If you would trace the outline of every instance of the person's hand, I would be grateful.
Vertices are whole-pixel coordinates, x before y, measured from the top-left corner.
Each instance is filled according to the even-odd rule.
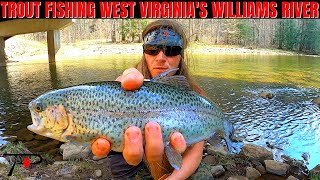
[[[161,128],[159,124],[155,122],[150,122],[145,125],[145,146],[143,149],[143,139],[141,129],[137,127],[132,126],[125,130],[124,137],[124,145],[123,154],[124,158],[128,164],[133,165],[138,165],[142,160],[144,153],[146,156],[146,160],[149,162],[162,162],[164,151],[164,147]],[[144,78],[142,74],[138,70],[134,68],[130,68],[125,70],[122,75],[117,78],[116,81],[120,81],[123,89],[128,90],[136,90],[140,88],[143,84]],[[104,142],[108,140],[106,138],[100,137],[91,144],[92,151],[95,156],[100,157],[106,156],[109,152],[111,147],[109,142]],[[170,143],[174,150],[182,154],[186,149],[186,143],[184,138],[180,132],[174,132],[170,137]],[[97,147],[102,146],[104,147]]]
[[[124,144],[123,155],[127,163],[131,165],[138,165],[141,161],[144,153],[143,142],[142,134],[141,129],[135,126],[132,126],[125,130],[124,139]],[[162,136],[161,128],[159,124],[155,122],[148,122],[145,127],[145,139],[146,143],[145,146],[146,160],[152,162],[161,161],[164,151],[164,146]],[[104,157],[110,152],[111,148],[111,144],[107,139],[103,137],[99,137],[91,143],[91,149],[93,154],[98,157]],[[180,132],[174,132],[170,137],[170,144],[173,148],[173,149],[182,154],[186,149],[186,143],[184,138]]]
[[[122,75],[117,78],[116,81],[120,81],[121,83],[122,88],[125,90],[131,91],[132,90],[136,90],[140,88],[143,84],[144,78],[142,74],[135,68],[129,68],[124,71]]]

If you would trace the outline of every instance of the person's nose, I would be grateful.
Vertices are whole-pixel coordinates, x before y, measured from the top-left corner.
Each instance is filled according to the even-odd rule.
[[[164,50],[160,50],[160,51],[156,56],[156,60],[159,61],[166,61],[167,60],[167,56],[165,55]]]

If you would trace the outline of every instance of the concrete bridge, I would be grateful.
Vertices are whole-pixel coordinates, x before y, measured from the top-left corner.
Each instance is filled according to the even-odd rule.
[[[67,27],[73,23],[72,19],[16,19],[12,20],[0,21],[0,66],[6,66],[5,55],[5,50],[4,52],[5,44],[5,40],[15,35],[31,33],[40,32],[47,32],[47,39],[48,55],[49,63],[55,62],[55,56],[60,47],[60,29]]]

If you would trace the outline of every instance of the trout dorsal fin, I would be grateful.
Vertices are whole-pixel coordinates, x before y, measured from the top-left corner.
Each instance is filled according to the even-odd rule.
[[[152,82],[156,82],[171,85],[187,90],[192,90],[189,83],[188,82],[185,76],[178,75],[170,76],[169,75],[169,74],[178,70],[180,69],[178,68],[173,68],[175,69],[171,69],[160,74],[150,80]]]

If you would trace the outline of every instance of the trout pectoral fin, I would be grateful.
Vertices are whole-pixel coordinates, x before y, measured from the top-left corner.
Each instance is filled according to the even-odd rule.
[[[169,162],[174,169],[179,170],[181,169],[182,162],[182,158],[181,154],[175,151],[171,146],[171,144],[170,146],[169,144],[165,146],[165,153]]]

